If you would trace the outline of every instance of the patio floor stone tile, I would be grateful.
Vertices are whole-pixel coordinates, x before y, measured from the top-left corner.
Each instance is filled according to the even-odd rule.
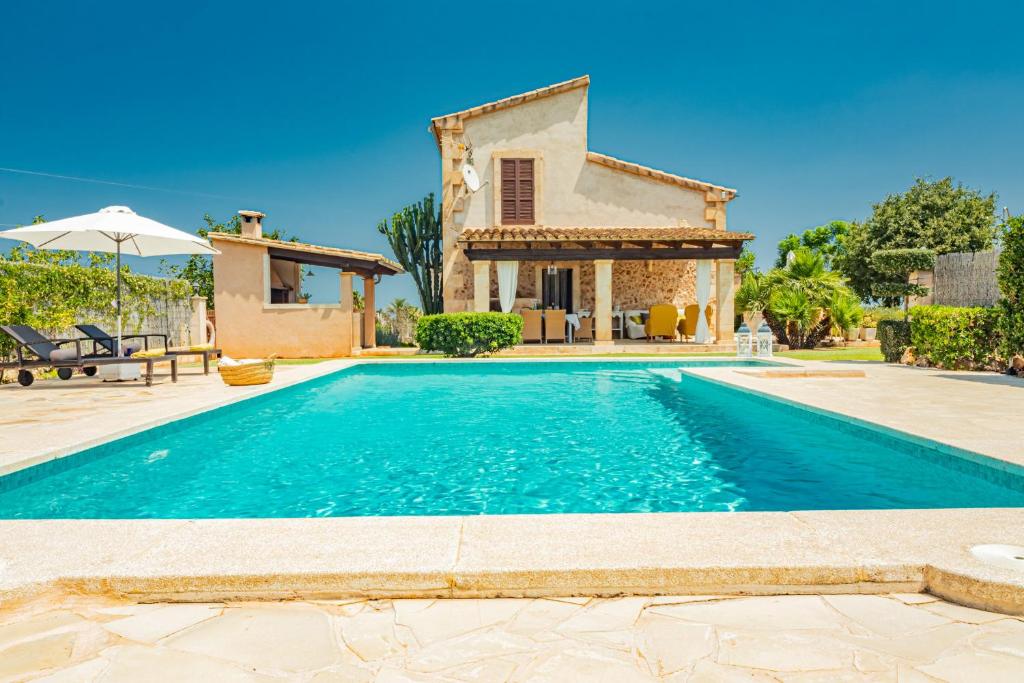
[[[759,596],[712,602],[696,602],[678,605],[663,605],[649,608],[648,611],[688,621],[740,629],[843,629],[846,622],[843,617],[832,610],[817,596]]]
[[[787,632],[738,632],[719,630],[717,663],[763,670],[790,672],[851,669],[853,662],[852,649],[834,638],[815,633],[807,633],[799,631]]]
[[[229,660],[257,670],[281,670],[290,672],[313,671],[344,661],[341,649],[335,638],[331,621],[327,613],[301,605],[271,609],[246,607],[235,609],[229,608],[219,617],[202,623],[163,642],[169,648]]]
[[[312,601],[137,605],[86,596],[49,597],[0,613],[0,680],[99,681],[303,681],[307,683],[355,683],[443,681],[466,683],[609,681],[724,682],[737,681],[934,683],[938,681],[1019,681],[1024,670],[1024,619],[974,610],[964,613],[942,600],[915,603],[893,595],[790,595],[719,598],[713,596],[595,598],[583,604],[550,599],[513,599]],[[113,629],[144,640],[128,641]],[[161,632],[187,624],[166,637]],[[951,621],[958,613],[971,621]]]
[[[246,671],[224,660],[168,649],[131,645],[111,649],[104,654],[110,659],[110,666],[97,678],[97,682],[108,683],[179,683],[183,681],[215,681],[219,683],[257,683],[282,680],[277,678]]]
[[[716,646],[715,630],[710,626],[701,624],[685,624],[676,619],[651,612],[645,612],[636,623],[638,653],[649,669],[651,673],[657,676],[665,676],[691,667],[699,660],[713,654]]]
[[[77,636],[76,632],[66,631],[23,640],[0,651],[0,679],[19,677],[34,672],[56,668],[71,663]]]
[[[826,602],[843,615],[869,631],[884,637],[893,637],[903,634],[910,634],[927,630],[950,623],[951,619],[929,612],[927,606],[915,607],[880,596],[859,596],[838,595],[823,597]]]
[[[512,599],[481,600],[438,600],[418,608],[397,607],[395,623],[409,628],[420,644],[425,646],[436,641],[446,639],[509,620],[519,611],[524,608],[524,601]]]
[[[981,653],[960,653],[940,658],[933,663],[916,667],[922,672],[944,681],[969,683],[975,681],[989,683],[1019,683],[1024,675],[1024,660],[1000,655]]]
[[[144,643],[152,643],[207,620],[219,616],[223,610],[223,605],[193,604],[173,604],[160,606],[152,610],[145,610],[136,615],[107,622],[103,625],[107,630],[127,639]]]

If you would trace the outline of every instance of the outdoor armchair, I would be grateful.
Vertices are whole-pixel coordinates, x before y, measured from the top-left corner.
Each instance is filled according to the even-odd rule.
[[[677,333],[678,311],[675,305],[669,304],[658,304],[651,307],[649,316],[645,324],[645,334],[650,341],[656,337],[665,337],[675,340]]]

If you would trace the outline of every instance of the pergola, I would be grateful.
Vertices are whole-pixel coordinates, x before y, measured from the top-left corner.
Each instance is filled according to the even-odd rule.
[[[466,257],[474,266],[475,310],[489,310],[490,261],[548,262],[567,261],[593,261],[595,268],[595,338],[599,341],[611,340],[612,262],[617,261],[691,260],[716,262],[719,308],[719,338],[731,338],[734,262],[742,252],[743,242],[754,239],[752,234],[705,228],[681,227],[560,227],[538,226],[496,226],[487,228],[466,228],[458,238]]]

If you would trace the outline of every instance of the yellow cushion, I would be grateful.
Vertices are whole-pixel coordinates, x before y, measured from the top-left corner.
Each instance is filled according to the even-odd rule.
[[[639,325],[643,324],[643,320],[641,315],[635,315],[629,317],[629,321],[637,325]]]
[[[213,349],[213,345],[209,343],[202,344],[199,344],[182,347],[175,347],[170,350],[174,352],[199,352]]]
[[[166,349],[162,348],[153,348],[155,349],[144,350],[133,353],[131,357],[134,358],[147,358],[160,357],[166,355]]]

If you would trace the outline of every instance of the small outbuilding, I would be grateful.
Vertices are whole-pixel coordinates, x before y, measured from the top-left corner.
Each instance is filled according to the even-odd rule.
[[[384,276],[404,273],[403,267],[379,254],[265,238],[262,231],[263,212],[241,210],[241,234],[209,232],[209,240],[220,253],[213,257],[214,298],[217,344],[228,355],[238,357],[331,357],[348,356],[375,345],[375,285]],[[339,271],[339,303],[308,303],[302,295],[303,265],[333,268]],[[364,297],[363,311],[354,308],[353,280],[362,277]]]

